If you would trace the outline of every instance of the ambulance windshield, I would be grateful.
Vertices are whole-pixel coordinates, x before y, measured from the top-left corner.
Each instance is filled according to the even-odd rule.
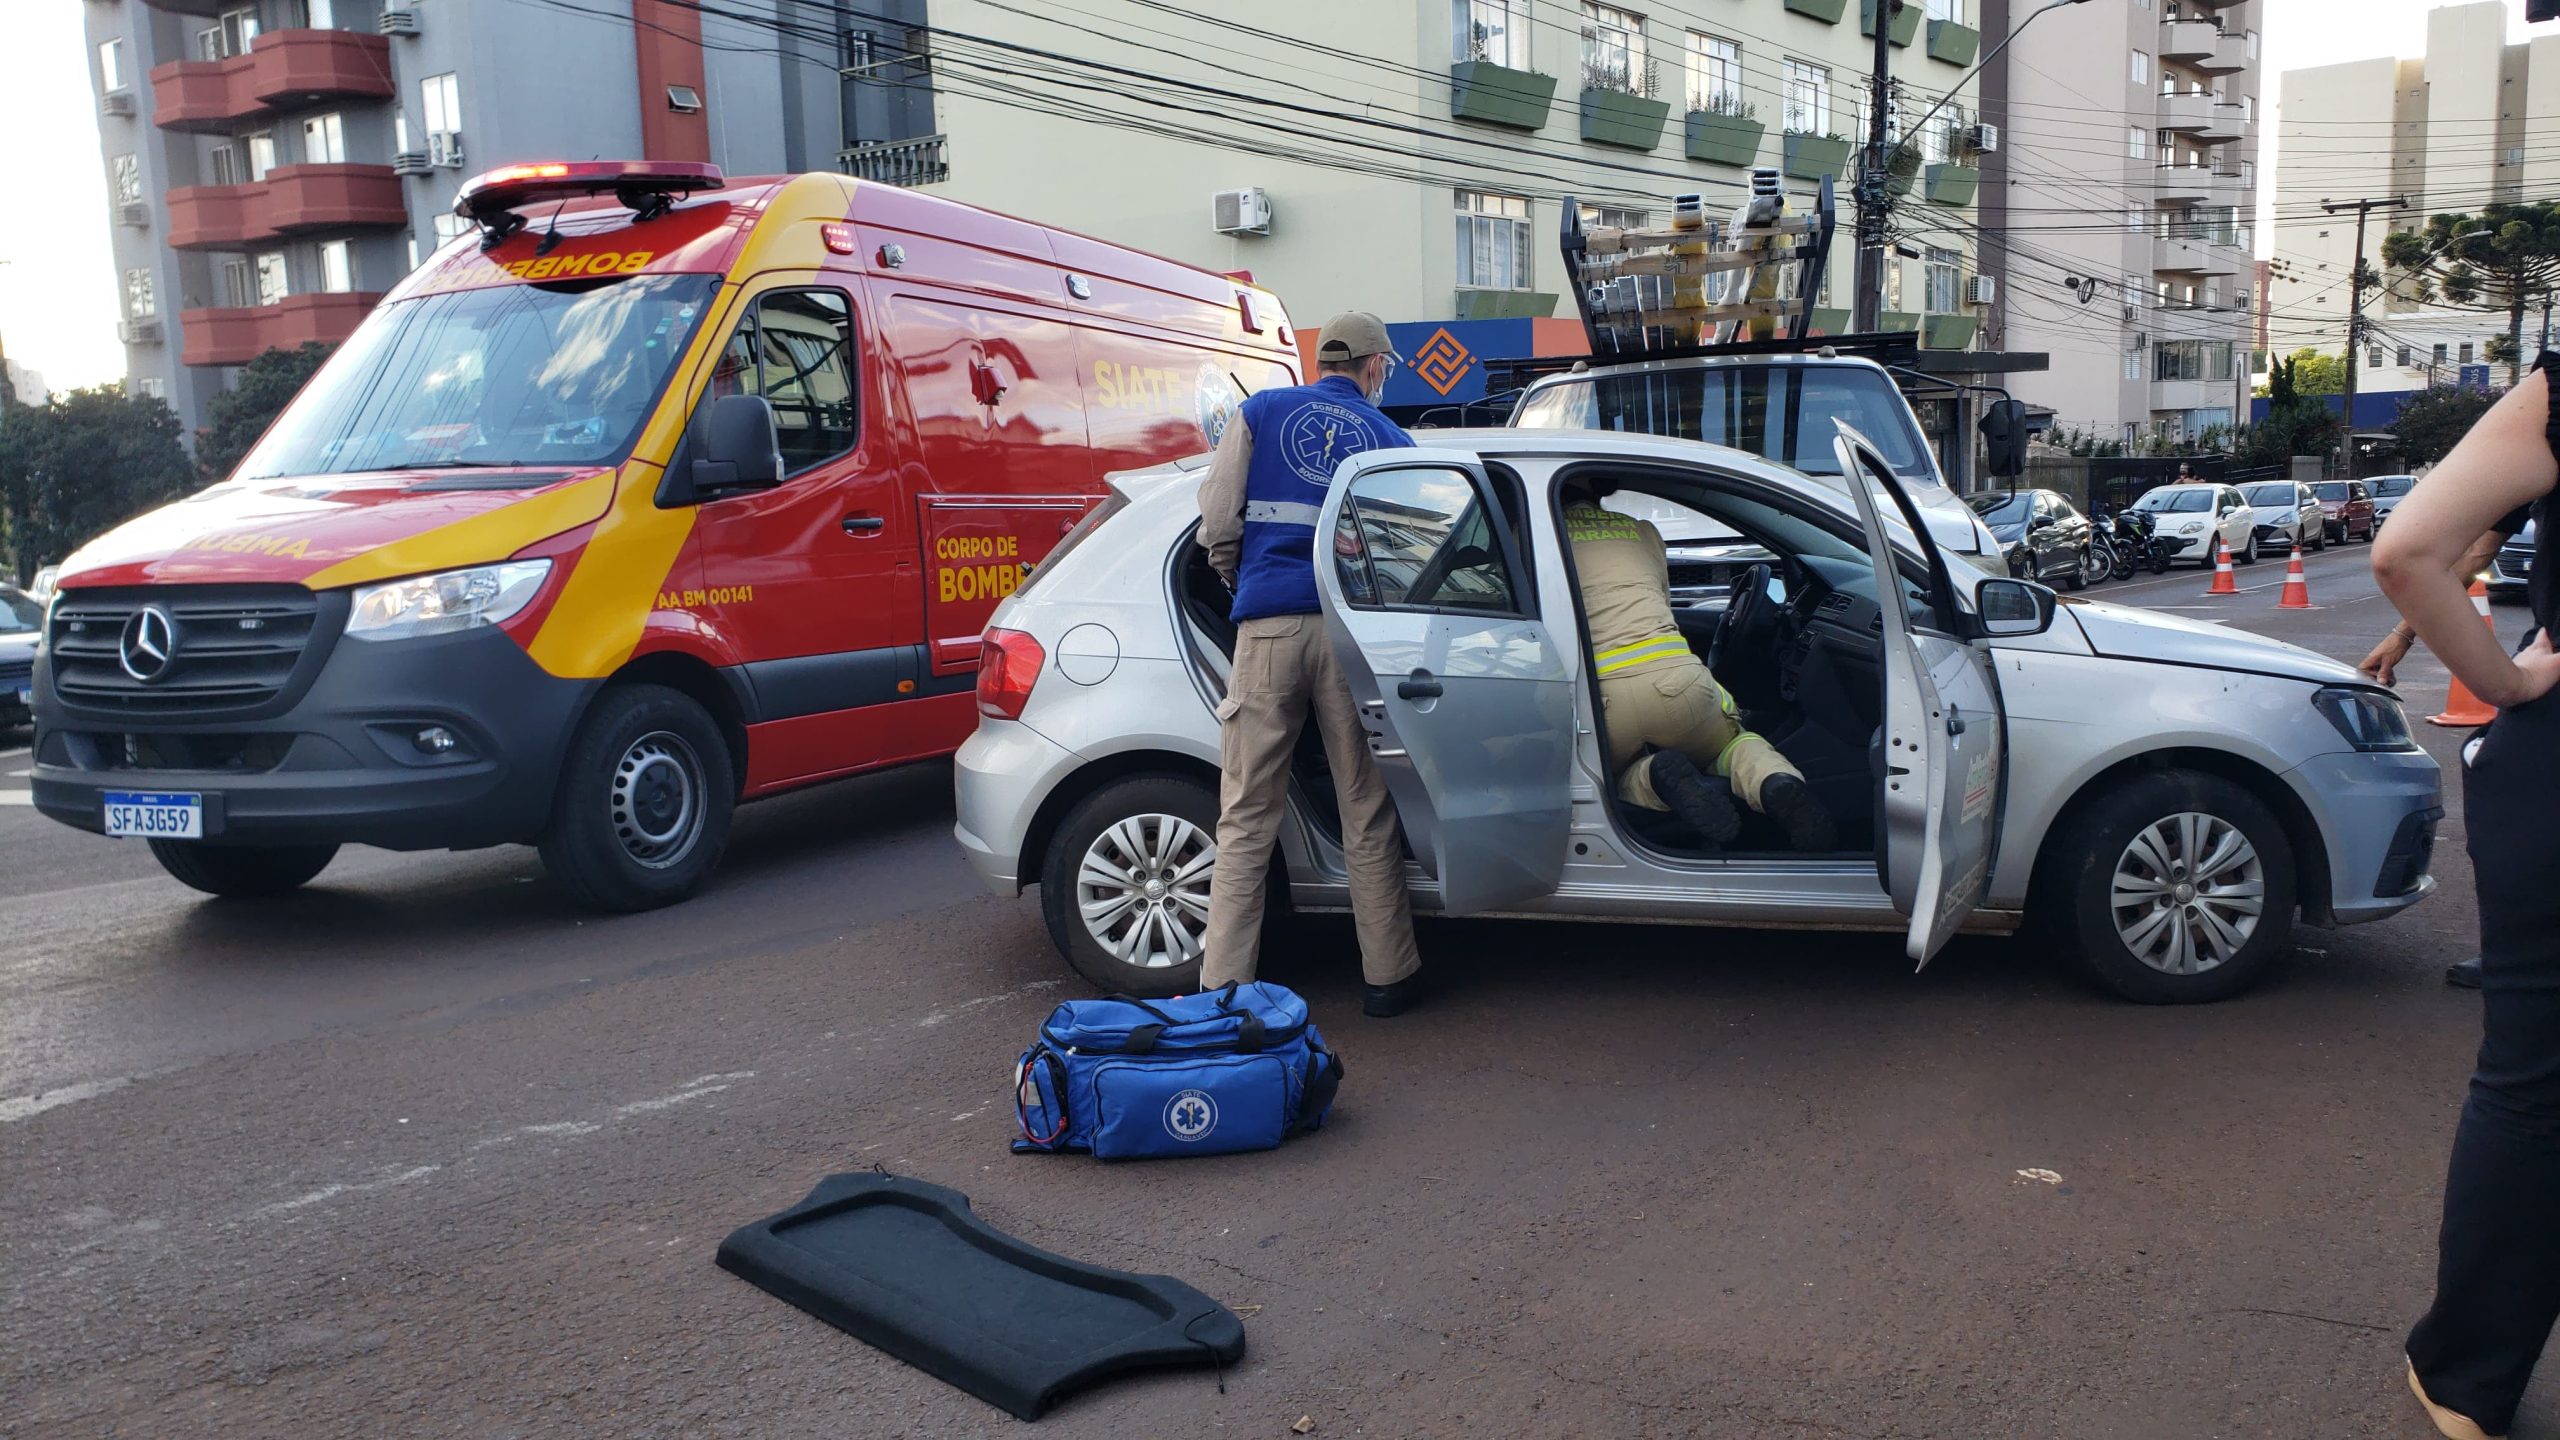
[[[1539,386],[1524,400],[1512,423],[1518,427],[1599,429],[1701,440],[1740,449],[1812,475],[1838,476],[1833,418],[1845,419],[1873,441],[1899,476],[1937,483],[1905,401],[1886,375],[1865,366],[1715,363],[1577,376]]]
[[[303,477],[387,470],[611,464],[625,457],[709,306],[719,280],[712,275],[680,274],[566,282],[511,284],[422,295],[384,306],[324,366],[234,473],[234,478]]]

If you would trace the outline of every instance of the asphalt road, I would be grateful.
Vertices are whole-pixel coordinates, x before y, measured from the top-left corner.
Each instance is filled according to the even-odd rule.
[[[1158,1373],[1087,1392],[1041,1424],[1057,1435],[1324,1435],[1896,1437],[2417,1437],[2428,1433],[2400,1385],[2398,1337],[2428,1297],[2441,1168],[2477,1028],[2477,1002],[2438,978],[2476,933],[2455,795],[2434,899],[2391,923],[2302,937],[2270,985],[2219,1007],[2152,1011],[2092,994],[2022,942],[1969,939],[1915,978],[1894,939],[1427,921],[1421,943],[1443,990],[1405,1020],[1363,1021],[1345,923],[1299,921],[1265,972],[1306,991],[1350,1070],[1333,1126],[1275,1153],[1138,1167],[1008,1155],[1007,1064],[1072,980],[1041,934],[1035,900],[985,897],[949,842],[945,767],[873,777],[750,809],[715,888],[673,911],[600,921],[554,901],[530,852],[343,856],[309,892],[275,904],[206,904],[162,877],[142,850],[55,828],[24,806],[23,738],[0,740],[0,1182],[0,1433],[61,1436],[1008,1435],[1020,1424],[831,1330],[713,1268],[724,1232],[794,1202],[825,1173],[877,1165],[965,1190],[997,1225],[1070,1256],[1184,1277],[1245,1314],[1251,1351],[1228,1373]],[[2208,601],[2195,571],[2096,591],[2357,656],[2389,620],[2357,545],[2310,561],[2316,611],[2277,611],[2280,563],[2243,570],[2244,596]],[[2441,696],[2444,673],[2421,657],[2403,676],[2416,712]]]

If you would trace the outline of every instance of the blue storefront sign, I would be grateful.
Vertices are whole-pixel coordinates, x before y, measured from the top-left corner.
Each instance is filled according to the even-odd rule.
[[[1381,403],[1386,408],[1454,406],[1482,400],[1486,397],[1485,361],[1534,355],[1534,322],[1528,319],[1466,320],[1389,323],[1389,335],[1404,362],[1387,384]]]

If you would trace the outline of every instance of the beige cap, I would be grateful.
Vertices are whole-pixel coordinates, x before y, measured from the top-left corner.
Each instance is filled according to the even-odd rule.
[[[1320,332],[1316,353],[1318,363],[1343,363],[1379,354],[1386,354],[1402,362],[1394,350],[1384,322],[1371,312],[1351,311],[1337,315],[1325,322]]]

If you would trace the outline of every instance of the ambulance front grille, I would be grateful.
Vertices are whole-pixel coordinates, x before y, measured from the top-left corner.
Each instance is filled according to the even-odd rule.
[[[314,637],[320,614],[318,596],[298,586],[209,585],[144,587],[64,592],[53,608],[47,642],[52,688],[64,705],[84,711],[172,717],[241,711],[265,704],[284,692]],[[143,629],[136,618],[155,605],[168,622],[167,657],[155,670],[153,657],[138,647],[129,669],[127,631]]]

